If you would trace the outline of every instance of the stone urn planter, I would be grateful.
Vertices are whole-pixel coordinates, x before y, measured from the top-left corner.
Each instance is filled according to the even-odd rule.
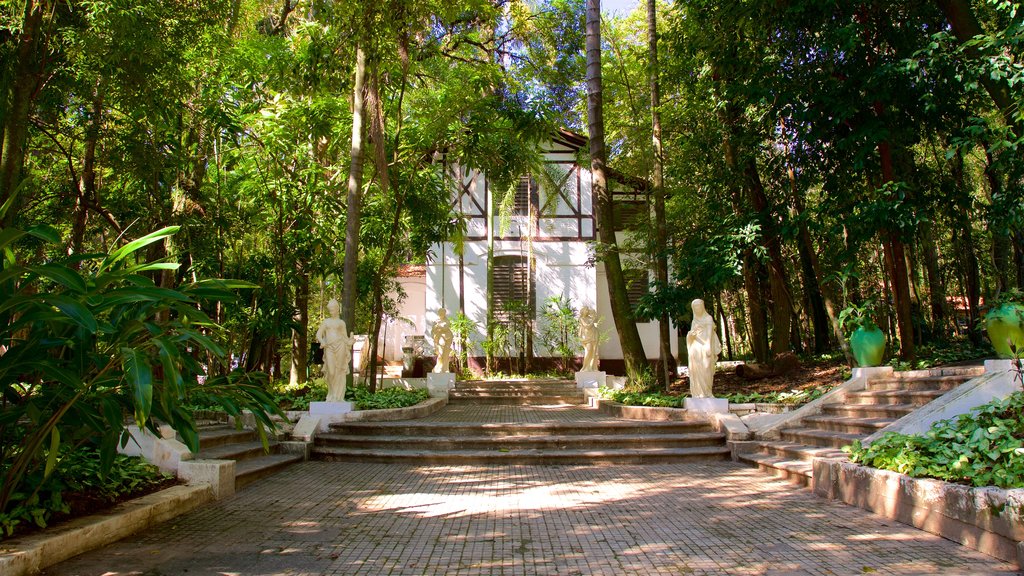
[[[873,325],[863,325],[854,330],[850,338],[851,351],[859,367],[872,367],[881,365],[884,354],[886,341],[884,333],[877,326]]]
[[[987,333],[994,348],[1000,358],[1009,359],[1015,357],[1010,345],[1017,350],[1018,355],[1024,354],[1024,305],[1012,302],[1008,302],[995,306],[985,316],[984,322]]]

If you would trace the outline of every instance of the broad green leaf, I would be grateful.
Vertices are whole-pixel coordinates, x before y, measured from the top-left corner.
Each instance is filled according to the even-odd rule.
[[[56,426],[51,429],[50,447],[49,452],[45,466],[44,476],[49,477],[55,467],[60,448],[60,434],[59,430]]]
[[[50,263],[39,266],[28,267],[29,271],[63,286],[66,288],[75,292],[83,293],[87,291],[87,285],[84,279],[75,270],[62,265]]]
[[[41,298],[44,302],[57,308],[66,315],[91,333],[95,333],[98,327],[96,318],[88,308],[80,302],[72,298],[61,295],[46,295]]]
[[[100,271],[104,270],[136,251],[150,244],[164,239],[173,235],[179,231],[180,226],[169,226],[132,241],[109,254],[100,265]]]
[[[152,385],[152,370],[145,355],[133,348],[121,347],[122,363],[128,382],[132,388],[132,395],[135,412],[136,423],[140,428],[144,427],[151,409],[153,392]]]

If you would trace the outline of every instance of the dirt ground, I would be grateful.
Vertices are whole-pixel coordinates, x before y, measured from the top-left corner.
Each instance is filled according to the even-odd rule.
[[[753,381],[748,381],[736,375],[735,366],[719,367],[714,379],[714,391],[718,397],[734,393],[753,393],[786,392],[799,389],[815,388],[821,386],[834,386],[842,383],[849,374],[848,366],[841,360],[834,361],[803,361],[799,367],[785,376],[775,376]],[[677,394],[689,390],[689,378],[684,376],[674,382],[670,391]]]

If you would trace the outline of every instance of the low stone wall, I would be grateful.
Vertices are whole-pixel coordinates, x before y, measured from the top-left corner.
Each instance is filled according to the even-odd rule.
[[[630,406],[599,398],[596,403],[600,412],[614,417],[633,420],[652,421],[692,421],[701,419],[691,414],[686,410],[681,408],[637,406]]]
[[[814,492],[820,496],[849,504],[941,536],[1005,561],[1016,562],[1020,568],[1024,566],[1024,489],[1005,490],[992,487],[977,488],[930,479],[920,479],[889,471],[861,466],[844,460],[820,459],[814,462]]]
[[[418,419],[431,415],[446,406],[448,398],[432,398],[413,406],[403,408],[372,410],[358,410],[347,413],[344,418],[344,422],[377,422]]]
[[[189,511],[212,500],[215,494],[209,485],[177,486],[120,504],[108,512],[76,519],[34,535],[4,541],[0,555],[0,574],[7,576],[19,576],[35,574],[50,566],[77,555],[106,545]]]

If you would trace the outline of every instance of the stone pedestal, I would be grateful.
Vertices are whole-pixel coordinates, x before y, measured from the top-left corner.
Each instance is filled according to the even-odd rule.
[[[427,374],[427,388],[431,397],[447,397],[450,390],[454,388],[455,384],[455,374],[450,372],[445,372],[437,373],[431,372]]]
[[[353,404],[350,402],[323,402],[311,402],[309,412],[310,416],[319,417],[319,432],[329,432],[330,428],[330,424],[344,421],[348,413],[353,411]]]
[[[580,371],[575,373],[575,380],[578,388],[593,388],[604,387],[606,384],[606,372],[602,371]]]
[[[310,402],[310,414],[314,416],[339,416],[347,413],[353,411],[353,404],[350,402]]]
[[[727,399],[723,398],[686,398],[684,401],[684,406],[686,410],[696,413],[719,414],[727,414],[729,411],[729,404]]]

